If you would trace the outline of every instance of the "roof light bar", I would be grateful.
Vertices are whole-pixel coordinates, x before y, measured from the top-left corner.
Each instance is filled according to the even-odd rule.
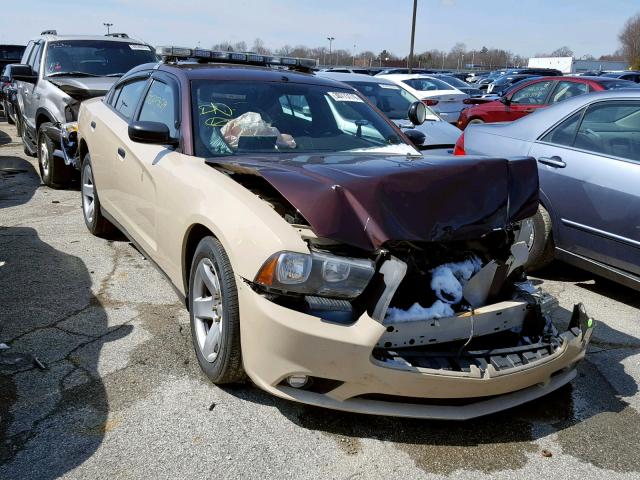
[[[163,57],[163,61],[171,61],[183,59],[218,61],[233,63],[247,63],[256,65],[280,65],[290,67],[298,67],[308,69],[316,67],[318,62],[315,59],[288,57],[266,56],[252,53],[216,51],[205,49],[194,49],[171,46],[160,46],[156,48],[156,52],[159,56]]]

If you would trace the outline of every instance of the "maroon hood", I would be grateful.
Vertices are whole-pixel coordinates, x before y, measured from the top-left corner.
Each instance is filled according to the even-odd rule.
[[[227,157],[206,160],[211,165],[260,175],[275,188],[299,211],[317,235],[371,251],[391,240],[424,241],[447,241],[473,239],[535,214],[538,204],[538,175],[535,160],[531,158],[516,158],[508,159],[477,157],[415,157],[337,154],[324,156],[296,155],[257,157]]]

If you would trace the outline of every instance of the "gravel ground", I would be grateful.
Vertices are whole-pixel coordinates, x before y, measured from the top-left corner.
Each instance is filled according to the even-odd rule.
[[[354,415],[313,408],[277,399],[249,385],[217,388],[202,378],[192,350],[187,314],[166,281],[138,251],[124,239],[106,241],[90,236],[83,223],[78,189],[53,190],[41,185],[35,160],[24,155],[14,128],[4,122],[0,124],[0,340],[12,347],[0,353],[0,479],[94,478],[392,478],[590,478],[638,478],[640,459],[637,449],[640,436],[640,294],[561,264],[554,264],[537,280],[560,299],[559,315],[568,315],[574,303],[582,301],[598,323],[587,360],[581,364],[577,380],[550,396],[506,412],[465,423],[422,421]]]

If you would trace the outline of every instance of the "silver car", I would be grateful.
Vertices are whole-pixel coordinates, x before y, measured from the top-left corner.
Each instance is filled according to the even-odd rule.
[[[366,97],[391,120],[402,129],[415,129],[421,132],[426,136],[426,140],[420,147],[422,152],[442,154],[450,153],[460,134],[460,130],[456,127],[441,119],[434,111],[427,107],[427,120],[422,125],[414,126],[408,119],[408,111],[411,104],[419,100],[412,93],[391,81],[377,76],[373,77],[368,75],[320,72],[317,75],[346,83],[356,89]]]
[[[457,144],[455,154],[474,155],[531,156],[538,160],[541,205],[537,214],[532,218],[534,232],[531,240],[530,268],[541,267],[555,257],[633,288],[640,288],[640,89],[630,89],[594,93],[571,98],[509,124],[471,125]]]

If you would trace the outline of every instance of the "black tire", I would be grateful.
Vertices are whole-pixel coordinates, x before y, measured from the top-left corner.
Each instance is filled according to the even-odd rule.
[[[533,271],[541,269],[553,261],[555,246],[552,234],[552,224],[550,216],[546,209],[541,204],[536,214],[532,217],[533,225],[533,242],[530,249],[528,261],[525,265],[526,271]]]
[[[52,188],[59,189],[66,187],[71,180],[73,172],[71,167],[66,165],[63,159],[58,157],[54,157],[55,146],[49,137],[45,133],[46,128],[52,126],[50,122],[45,122],[39,127],[37,135],[37,144],[36,146],[39,168],[43,183]]]
[[[245,380],[245,374],[242,363],[242,357],[240,337],[240,321],[237,290],[233,270],[227,255],[221,243],[213,237],[205,237],[199,243],[194,254],[189,279],[189,306],[192,340],[198,362],[205,375],[215,384],[236,383]],[[222,316],[220,321],[221,329],[216,357],[211,361],[206,359],[199,344],[197,331],[198,326],[194,308],[194,300],[200,295],[196,281],[198,267],[204,264],[215,269],[221,293]]]
[[[15,114],[16,120],[16,124],[17,136],[21,138],[23,134],[23,130],[22,123],[19,110],[16,109]]]
[[[10,114],[9,113],[9,106],[8,102],[4,101],[4,111],[7,122],[12,125],[16,122],[12,119]]]
[[[93,235],[101,237],[110,237],[117,229],[103,216],[96,186],[93,178],[92,167],[89,154],[86,155],[82,164],[81,175],[81,196],[83,216],[86,225],[88,229]],[[88,186],[91,186],[93,197],[91,201],[93,206],[91,215],[87,212],[90,212],[88,194]]]

